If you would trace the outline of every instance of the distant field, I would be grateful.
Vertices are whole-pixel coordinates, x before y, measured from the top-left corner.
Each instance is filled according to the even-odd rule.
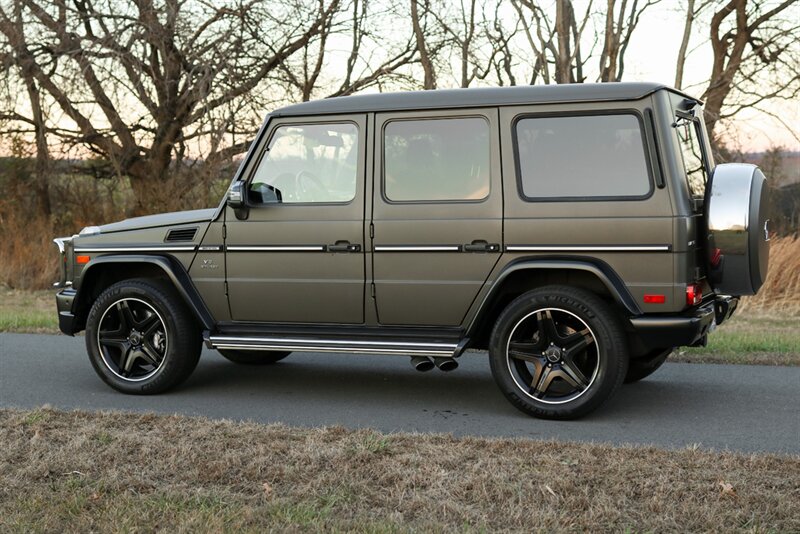
[[[456,438],[448,435],[384,434],[369,430],[350,431],[339,427],[310,429],[209,420],[200,418],[112,413],[92,414],[41,409],[32,411],[0,410],[0,531],[5,532],[267,532],[489,532],[502,531],[525,532],[800,532],[800,456],[754,455],[704,451],[696,448],[669,451],[650,447],[614,447],[606,445],[512,439]]]
[[[58,323],[55,300],[55,290],[14,290],[0,287],[0,332],[47,333],[58,333]]]
[[[800,365],[800,316],[796,313],[781,315],[774,311],[767,312],[746,306],[733,319],[718,328],[709,338],[709,346],[699,348],[681,348],[670,357],[671,361],[776,365]],[[51,290],[27,291],[6,289],[0,289],[0,332],[45,333],[58,333],[54,294]]]

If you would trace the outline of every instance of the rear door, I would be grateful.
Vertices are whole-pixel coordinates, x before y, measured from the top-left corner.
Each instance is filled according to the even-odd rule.
[[[498,136],[498,113],[495,108],[443,112],[383,113],[376,115],[375,182],[373,197],[372,241],[374,290],[379,323],[386,325],[458,326],[498,260],[502,246],[502,190]]]
[[[266,144],[250,170],[247,185],[248,202],[251,206],[247,220],[238,220],[233,210],[226,207],[226,270],[230,310],[233,321],[260,322],[326,323],[358,324],[364,322],[364,292],[365,276],[364,253],[364,166],[366,115],[330,116],[323,119],[281,119],[270,125]]]

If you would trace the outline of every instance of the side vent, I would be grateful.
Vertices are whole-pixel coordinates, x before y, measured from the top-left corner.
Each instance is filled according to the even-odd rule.
[[[193,240],[197,232],[197,228],[182,228],[170,230],[167,234],[165,238],[165,242],[184,242]]]

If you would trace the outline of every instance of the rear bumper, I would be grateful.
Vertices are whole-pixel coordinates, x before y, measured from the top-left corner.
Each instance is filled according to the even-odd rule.
[[[59,322],[59,328],[63,333],[71,336],[75,334],[76,330],[76,321],[73,312],[73,304],[78,291],[71,288],[65,288],[56,293],[56,300]]]
[[[716,296],[714,299],[686,312],[676,315],[648,315],[631,318],[630,322],[640,342],[647,348],[666,348],[693,345],[703,341],[704,337],[712,330],[713,326],[720,324],[729,318],[734,312],[738,304],[738,297]]]

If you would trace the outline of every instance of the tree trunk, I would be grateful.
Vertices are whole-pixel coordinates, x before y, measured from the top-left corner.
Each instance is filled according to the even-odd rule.
[[[424,74],[423,88],[427,90],[436,88],[436,80],[434,67],[429,54],[425,41],[425,35],[420,20],[418,9],[418,4],[417,0],[411,0],[411,8],[412,24],[420,59]]]
[[[570,45],[571,35],[571,28],[572,6],[570,0],[557,0],[556,7],[556,22],[555,26],[557,35],[558,49],[558,53],[556,59],[556,82],[560,84],[565,83],[570,83],[574,81],[572,74],[571,63],[571,49]]]
[[[687,51],[694,19],[694,10],[695,0],[688,0],[685,24],[676,64],[675,89],[682,89],[685,62],[686,60]]]

